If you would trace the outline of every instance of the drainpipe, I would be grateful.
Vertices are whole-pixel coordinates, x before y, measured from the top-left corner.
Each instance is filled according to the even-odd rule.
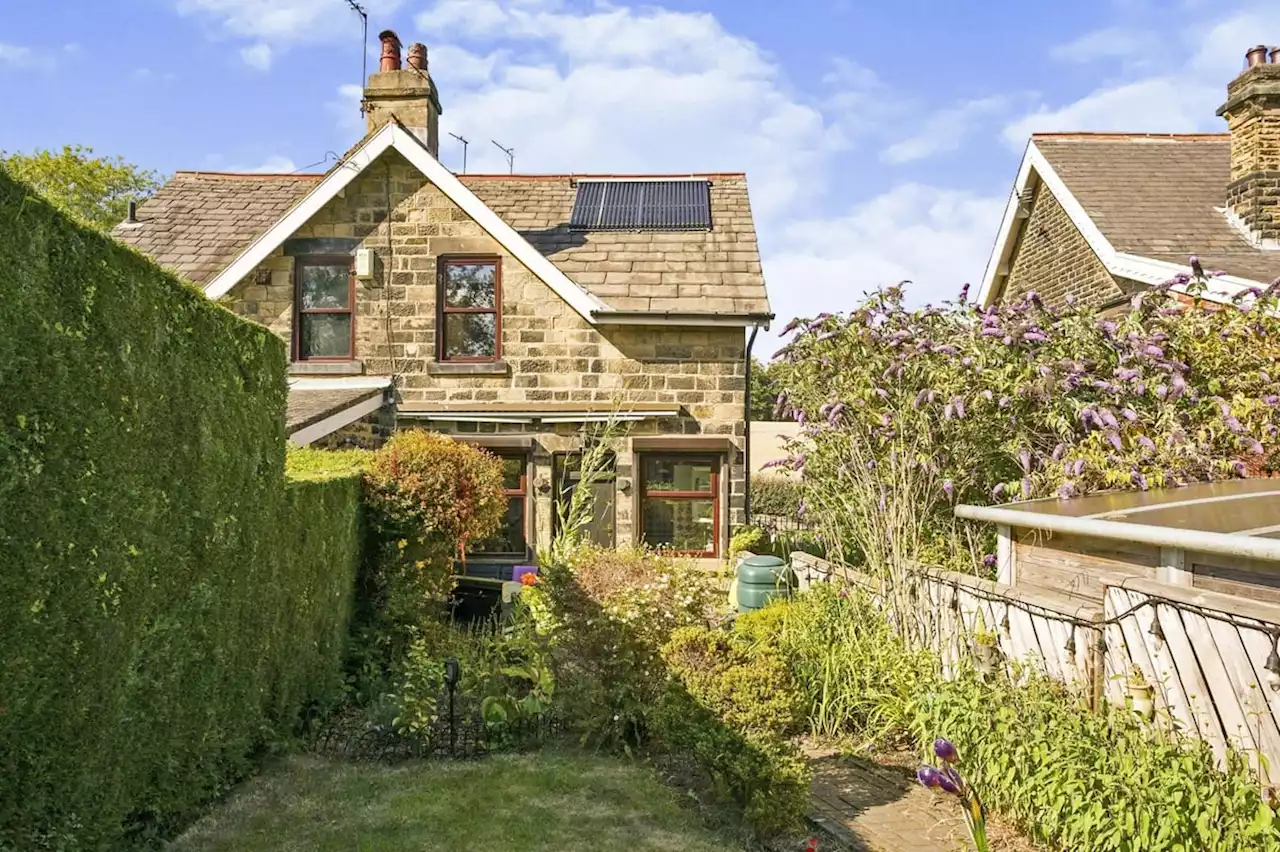
[[[752,409],[751,383],[752,375],[752,351],[760,326],[755,324],[752,328],[746,348],[745,361],[745,372],[746,386],[744,396],[744,417],[745,425],[744,448],[744,522],[749,525],[751,521],[751,470],[750,461]]]

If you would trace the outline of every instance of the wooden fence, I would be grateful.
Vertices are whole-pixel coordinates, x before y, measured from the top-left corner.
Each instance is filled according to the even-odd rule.
[[[1102,604],[1055,591],[1003,584],[934,568],[923,568],[914,574],[918,636],[939,655],[944,675],[950,677],[964,664],[984,670],[1000,666],[1016,677],[1014,661],[1033,666],[1075,688],[1096,710],[1104,700],[1119,707],[1141,707],[1142,696],[1151,697],[1153,725],[1205,739],[1222,762],[1229,746],[1245,754],[1263,783],[1280,783],[1280,656],[1276,655],[1276,631],[1280,630],[1280,605],[1127,575],[1102,576]],[[869,577],[809,555],[797,553],[791,558],[802,587],[817,582],[842,581],[875,588]]]

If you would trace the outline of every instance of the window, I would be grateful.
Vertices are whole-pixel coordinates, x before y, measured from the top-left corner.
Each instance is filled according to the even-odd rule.
[[[295,312],[294,355],[296,360],[348,360],[354,356],[354,279],[351,273],[351,257],[301,257],[295,260]]]
[[[507,501],[507,509],[497,532],[487,540],[472,548],[474,554],[516,556],[522,559],[527,557],[526,515],[527,489],[527,455],[521,454],[499,455],[503,468],[503,486]]]
[[[684,554],[713,557],[718,555],[719,525],[719,460],[715,457],[683,455],[646,455],[641,456],[641,522],[644,540],[650,545]]]
[[[446,258],[439,261],[439,303],[438,358],[442,361],[492,361],[499,359],[501,330],[500,311],[501,288],[499,260],[495,259]]]

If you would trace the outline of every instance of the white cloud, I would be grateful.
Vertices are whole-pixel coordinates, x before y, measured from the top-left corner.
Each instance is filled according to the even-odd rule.
[[[11,44],[0,42],[0,66],[7,65],[19,68],[52,68],[55,64],[53,59],[45,54],[26,46]]]
[[[201,17],[216,24],[231,35],[276,43],[326,40],[359,32],[359,19],[346,3],[335,0],[200,0],[177,0],[176,9],[181,14]],[[373,19],[388,17],[402,5],[402,0],[362,0],[362,4]]]
[[[914,303],[935,302],[954,297],[966,281],[973,284],[973,293],[985,268],[1005,204],[1004,198],[907,182],[856,205],[843,215],[831,218],[794,220],[780,230],[779,248],[763,258],[773,307],[783,326],[791,316],[811,316],[819,312],[847,310],[856,305],[864,293],[883,285],[909,280],[908,297]]]
[[[242,48],[240,52],[240,56],[243,62],[250,67],[264,72],[270,68],[272,59],[272,51],[269,45],[260,42],[253,45]]]
[[[983,120],[1003,111],[1008,107],[1009,99],[1003,96],[992,96],[985,98],[970,100],[934,113],[925,121],[916,134],[893,143],[881,151],[881,160],[893,164],[904,164],[959,149],[975,126]]]
[[[1101,59],[1128,58],[1146,51],[1156,43],[1151,32],[1134,30],[1118,26],[1113,26],[1087,33],[1068,43],[1051,47],[1050,56],[1055,60],[1074,63],[1090,63]]]
[[[1137,61],[1124,51],[1128,39],[1140,37],[1104,30],[1055,49],[1056,56],[1073,60],[1117,58],[1120,76],[1073,101],[1057,106],[1041,102],[1033,111],[1007,124],[1002,135],[1013,148],[1021,148],[1032,132],[1077,131],[1180,132],[1226,131],[1225,125],[1214,113],[1225,97],[1226,84],[1241,71],[1244,52],[1263,33],[1280,31],[1280,6],[1255,2],[1250,7],[1219,18],[1195,21],[1181,29],[1165,33],[1149,31],[1141,53],[1159,49],[1159,63],[1143,58]],[[1188,15],[1180,15],[1179,22],[1186,22]]]
[[[233,171],[243,171],[262,174],[286,174],[299,170],[292,158],[277,154],[268,157],[256,166],[245,169],[229,169]]]

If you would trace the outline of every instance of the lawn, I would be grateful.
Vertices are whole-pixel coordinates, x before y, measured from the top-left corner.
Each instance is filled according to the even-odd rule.
[[[543,752],[531,755],[497,756],[474,762],[416,762],[393,766],[338,762],[309,757],[292,757],[269,767],[169,846],[170,852],[246,852],[298,850],[377,850],[381,852],[444,850],[473,852],[503,850],[609,851],[719,852],[744,849],[743,842],[706,827],[648,767],[611,758],[563,752]]]

